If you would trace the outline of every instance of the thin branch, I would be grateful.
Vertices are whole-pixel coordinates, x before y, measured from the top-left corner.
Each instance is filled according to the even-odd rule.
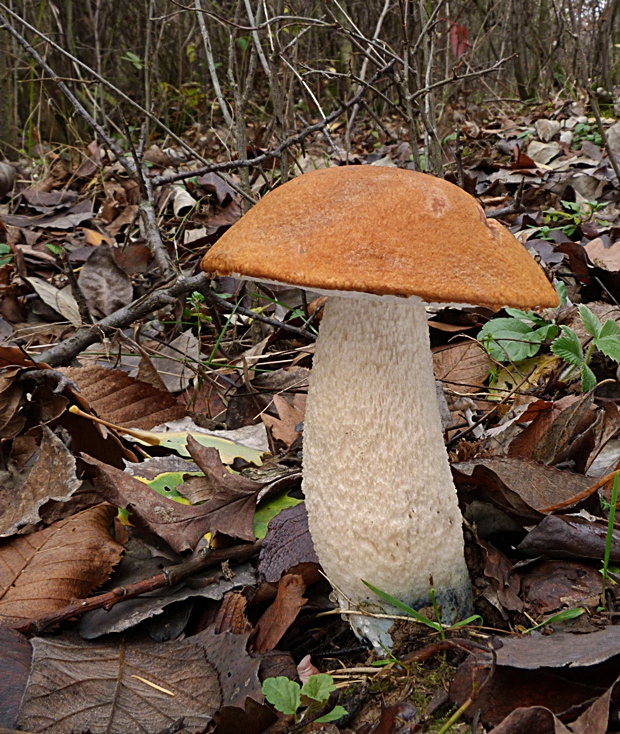
[[[23,634],[40,634],[47,629],[69,619],[81,616],[87,612],[103,608],[109,610],[118,603],[165,587],[173,587],[185,579],[208,567],[216,566],[225,561],[241,562],[250,558],[260,550],[263,541],[259,541],[250,545],[240,545],[227,548],[199,552],[198,556],[177,565],[168,567],[158,574],[99,595],[78,601],[41,618],[23,622],[14,628]],[[207,579],[212,583],[216,582],[220,575],[219,573]]]
[[[328,125],[361,100],[365,91],[375,83],[379,77],[392,68],[395,61],[391,61],[376,72],[368,82],[363,82],[363,86],[350,100],[318,122],[308,126],[298,133],[289,137],[272,150],[259,155],[254,158],[211,164],[201,168],[168,176],[158,176],[153,179],[153,185],[162,185],[212,172],[236,170],[240,168],[257,166],[268,160],[280,157],[283,152],[294,145],[303,142],[306,137]]]
[[[98,73],[52,40],[36,28],[27,22],[2,2],[0,2],[0,8],[26,28],[38,36],[49,45],[74,63],[84,69],[98,81],[149,119],[195,159],[208,166],[209,162],[169,128],[157,117],[119,89]],[[234,181],[220,172],[215,172],[234,190],[252,203],[256,203],[252,196],[246,192]],[[0,15],[0,19],[4,21],[4,26],[13,36],[17,38],[5,18]],[[56,81],[62,78],[52,73],[52,78]]]

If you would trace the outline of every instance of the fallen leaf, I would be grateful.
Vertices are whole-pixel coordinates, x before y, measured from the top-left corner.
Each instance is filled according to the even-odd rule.
[[[4,216],[3,221],[7,224],[20,228],[33,227],[45,229],[66,230],[70,230],[74,229],[83,223],[94,218],[95,214],[92,208],[92,204],[87,198],[84,201],[78,202],[63,212],[59,212],[46,216],[26,216],[22,215]]]
[[[257,651],[262,653],[273,649],[296,619],[300,609],[308,602],[303,596],[306,586],[301,575],[287,574],[280,579],[276,598],[272,604],[264,613],[257,624],[257,635],[254,642],[254,646]]]
[[[39,618],[64,607],[74,599],[89,597],[92,591],[108,579],[113,568],[119,562],[123,548],[110,537],[109,526],[115,514],[114,508],[106,505],[100,505],[56,523],[38,532],[0,542],[0,624],[14,625],[27,620]]]
[[[114,259],[112,250],[107,243],[103,242],[97,247],[93,248],[92,253],[85,262],[78,278],[78,283],[84,295],[91,314],[98,319],[109,315],[133,301],[133,286],[129,277],[119,268]]]
[[[219,675],[222,694],[222,706],[243,706],[246,698],[251,698],[259,703],[263,703],[263,698],[261,683],[258,676],[260,665],[260,655],[249,655],[247,651],[247,645],[250,633],[236,634],[227,631],[220,634],[215,633],[215,627],[211,626],[187,640],[188,643],[198,645],[205,650],[206,658],[216,669]]]
[[[204,649],[188,640],[169,643],[115,641],[93,644],[65,636],[61,639],[32,639],[33,653],[32,669],[18,721],[18,727],[27,731],[54,734],[88,731],[92,734],[156,734],[182,716],[188,730],[200,731],[205,729],[221,702],[217,676],[211,664],[206,660]]]
[[[227,469],[220,459],[218,452],[213,448],[205,447],[198,443],[193,437],[189,435],[187,445],[191,456],[205,475],[204,479],[214,493],[213,497],[200,507],[210,514],[210,532],[218,531],[237,538],[254,541],[255,537],[253,523],[258,492],[263,488],[263,484],[232,473]]]
[[[181,583],[172,588],[166,588],[117,604],[110,609],[97,609],[82,616],[79,625],[80,635],[85,639],[95,639],[104,634],[123,632],[146,620],[162,614],[170,604],[194,598],[201,598],[219,601],[231,590],[253,585],[256,581],[256,574],[250,564],[245,563],[234,567],[234,572],[230,578],[223,578],[206,586],[201,585],[202,580],[217,573],[217,569],[210,568],[192,576],[194,582],[190,584]],[[134,538],[129,541],[126,552],[112,578],[101,588],[102,592],[130,584],[160,573],[162,568],[170,565],[170,560],[154,554],[152,548]]]
[[[97,416],[110,422],[123,427],[149,430],[162,423],[183,417],[186,412],[167,391],[159,390],[145,383],[131,377],[124,372],[97,366],[76,368],[62,368],[58,370],[78,385],[82,397],[87,401]]]
[[[156,368],[163,383],[170,392],[178,392],[187,388],[190,381],[195,377],[195,369],[190,368],[188,364],[194,364],[199,361],[199,342],[194,334],[189,330],[180,335],[167,346],[160,348],[157,355],[151,356],[151,361]]]
[[[591,391],[564,409],[554,420],[551,426],[542,436],[532,453],[532,459],[549,464],[553,463],[569,446],[570,442],[578,431],[580,424],[590,409],[593,403],[594,396]]]
[[[470,718],[476,710],[480,710],[481,721],[486,727],[496,725],[494,731],[531,733],[538,730],[501,728],[499,724],[515,710],[542,706],[567,721],[578,720],[567,729],[555,729],[560,731],[590,734],[590,730],[581,728],[597,709],[585,715],[594,697],[604,702],[598,705],[606,710],[606,690],[614,685],[617,674],[617,665],[609,665],[610,661],[620,655],[620,629],[611,626],[598,632],[583,634],[558,633],[548,636],[536,636],[516,638],[505,638],[496,642],[496,669],[491,679],[485,683],[472,706],[465,715]],[[459,706],[471,695],[473,680],[478,687],[483,683],[491,667],[491,654],[476,651],[458,669],[450,690],[451,701]],[[605,728],[595,730],[605,733],[607,725],[607,713],[604,718]],[[541,729],[546,732],[554,730]]]
[[[31,667],[32,649],[30,643],[23,635],[12,629],[0,627],[0,727],[13,730],[16,725],[21,703],[29,676]]]
[[[519,552],[528,557],[536,557],[541,555],[548,558],[585,558],[600,559],[604,557],[607,532],[607,522],[594,522],[577,516],[549,515],[542,520],[537,526],[532,529],[518,547]],[[611,553],[610,559],[614,562],[620,562],[620,529],[614,529],[612,534]]]
[[[289,572],[302,575],[307,585],[318,580],[319,561],[315,551],[308,527],[307,513],[304,502],[293,507],[285,509],[269,523],[269,528],[259,555],[259,571],[268,583],[278,583],[283,575]]]
[[[512,563],[487,541],[477,540],[478,545],[482,548],[485,560],[484,567],[484,575],[492,581],[499,602],[506,610],[522,612],[523,608],[523,603],[519,597],[520,583],[518,575],[512,573]]]
[[[445,388],[460,393],[476,392],[480,389],[488,376],[490,368],[490,361],[487,353],[477,341],[468,341],[451,346],[440,348],[433,352],[433,362],[435,379],[441,381]]]
[[[66,319],[71,322],[73,326],[79,327],[82,322],[78,306],[72,294],[70,286],[66,286],[62,289],[57,289],[46,281],[37,277],[27,277],[26,279],[32,286],[43,302],[60,314]]]
[[[193,550],[201,537],[210,530],[209,512],[205,505],[192,507],[164,497],[153,490],[146,484],[116,468],[82,454],[83,461],[97,469],[94,485],[102,498],[114,505],[130,511],[130,522],[137,527],[143,528],[160,536],[178,553],[188,550]]]
[[[66,502],[77,490],[81,485],[81,481],[76,477],[75,459],[59,438],[46,425],[41,425],[42,437],[38,456],[31,469],[23,469],[19,473],[14,471],[0,472],[0,537],[6,537],[14,534],[25,525],[34,525],[41,521],[43,505]]]
[[[234,706],[224,706],[213,715],[216,723],[214,734],[261,734],[279,719],[270,706],[259,704],[251,698],[246,698],[245,708]]]
[[[585,476],[555,469],[542,464],[515,457],[490,457],[466,462],[454,463],[452,467],[455,482],[461,485],[474,485],[483,491],[493,503],[511,516],[526,521],[539,521],[544,511],[551,506],[567,502],[578,497],[592,486],[592,480]]]
[[[289,448],[300,435],[296,429],[303,421],[305,411],[306,395],[296,394],[293,399],[293,405],[290,405],[281,395],[274,395],[273,402],[278,413],[279,419],[266,413],[261,413],[261,419],[266,426],[271,429],[272,435],[275,440],[281,441]]]
[[[602,239],[598,237],[586,243],[584,248],[590,261],[594,266],[610,272],[616,273],[620,271],[620,242],[614,242],[611,246],[606,247]]]

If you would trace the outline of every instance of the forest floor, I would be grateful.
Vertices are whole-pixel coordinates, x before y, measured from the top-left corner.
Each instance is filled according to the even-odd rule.
[[[300,487],[305,400],[324,297],[307,302],[299,290],[220,277],[210,290],[175,298],[174,283],[164,276],[139,220],[143,191],[104,146],[40,146],[16,169],[0,168],[0,327],[0,715],[0,728],[53,734],[213,731],[219,734],[314,731],[383,734],[465,732],[602,734],[619,722],[620,691],[620,531],[614,523],[620,448],[620,194],[610,153],[620,161],[620,123],[605,115],[600,125],[586,105],[570,100],[530,108],[497,104],[459,115],[459,134],[445,137],[446,178],[469,192],[519,239],[556,285],[562,305],[541,313],[469,307],[432,308],[428,320],[445,437],[464,521],[466,556],[474,590],[476,618],[464,627],[442,629],[432,608],[420,610],[427,619],[395,622],[392,651],[379,656],[356,638],[338,610],[313,548]],[[236,188],[210,172],[156,187],[152,203],[165,251],[186,277],[196,277],[203,254],[244,212]],[[394,120],[369,121],[353,140],[349,164],[411,168],[411,149]],[[183,151],[159,141],[148,147],[143,158],[151,179],[196,168]],[[346,163],[321,135],[297,154],[295,173]],[[227,160],[218,135],[192,130],[186,141],[208,160]],[[278,178],[272,165],[253,169],[251,191],[259,199]],[[345,130],[334,124],[330,137],[339,149]]]

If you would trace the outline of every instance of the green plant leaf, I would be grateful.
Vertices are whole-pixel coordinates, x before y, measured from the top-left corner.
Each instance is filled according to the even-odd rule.
[[[544,321],[532,311],[526,312],[522,310],[514,308],[505,307],[505,311],[513,318],[521,320],[528,320],[534,323],[539,323]]]
[[[539,337],[541,342],[547,339],[553,339],[557,336],[559,331],[558,326],[554,323],[546,324],[536,329],[533,333],[538,339]]]
[[[262,691],[267,701],[273,705],[277,710],[286,715],[294,715],[297,711],[301,704],[300,688],[299,684],[283,676],[279,676],[274,678],[267,678],[262,685]]]
[[[343,707],[337,704],[332,711],[325,715],[315,720],[320,723],[325,723],[335,721],[345,716],[349,712]]]
[[[562,335],[555,339],[551,346],[552,352],[570,364],[576,366],[580,366],[584,360],[582,347],[577,335],[570,327],[562,326]]]
[[[273,496],[270,500],[259,506],[255,513],[253,524],[254,532],[257,539],[264,539],[267,533],[269,522],[283,510],[300,504],[303,500],[293,498],[288,495],[288,489]]]
[[[481,625],[485,624],[483,618],[479,615],[473,615],[471,616],[452,625],[451,625],[450,629],[456,629],[473,624],[475,622]]]
[[[432,621],[420,613],[394,597],[378,589],[362,579],[362,582],[372,591],[385,601],[413,618],[417,621],[433,629],[438,632],[442,631],[443,627],[440,623]]]
[[[569,620],[574,619],[582,615],[585,611],[582,607],[575,608],[566,610],[553,615],[541,623],[534,626],[526,631],[528,632],[535,630],[547,625]]]
[[[593,312],[584,304],[580,304],[578,307],[581,318],[585,327],[589,334],[595,338],[599,337],[603,326],[601,322]]]
[[[608,357],[616,362],[620,362],[620,337],[616,336],[604,336],[594,340],[595,346]]]
[[[608,318],[602,327],[599,337],[603,337],[616,336],[620,337],[620,327],[617,322],[613,318]]]
[[[582,364],[580,368],[582,385],[582,391],[586,393],[593,389],[596,385],[597,381],[596,377],[590,368],[586,364]]]
[[[567,289],[565,283],[559,280],[555,284],[555,288],[560,300],[560,305],[565,305],[567,301]]]
[[[541,336],[532,331],[529,325],[519,319],[509,318],[499,318],[488,322],[481,330],[477,337],[492,358],[498,361],[509,361],[518,362],[524,359],[535,356],[539,349],[542,341]]]
[[[327,700],[331,692],[336,690],[336,686],[331,676],[326,674],[321,673],[310,676],[307,682],[301,687],[301,695],[318,702],[323,702]]]

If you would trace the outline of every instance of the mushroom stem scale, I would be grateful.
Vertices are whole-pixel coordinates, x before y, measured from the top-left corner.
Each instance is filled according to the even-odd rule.
[[[448,624],[471,612],[471,585],[464,558],[462,521],[444,444],[436,393],[425,308],[420,298],[381,297],[341,292],[327,300],[316,349],[304,425],[303,483],[310,530],[318,557],[329,579],[344,596],[338,599],[344,608],[348,607],[347,597],[356,607],[373,612],[401,613],[382,602],[363,584],[362,579],[416,609],[430,605],[430,576],[442,611],[442,620]],[[356,615],[350,619],[357,634],[370,640],[376,646],[391,647],[390,621]]]

